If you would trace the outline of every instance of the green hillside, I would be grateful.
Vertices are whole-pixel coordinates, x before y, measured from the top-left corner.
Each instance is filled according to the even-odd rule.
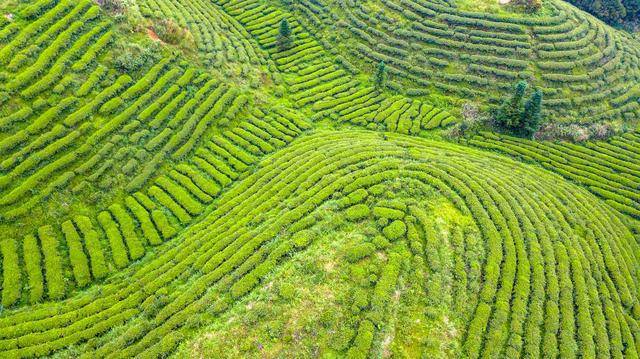
[[[355,66],[365,71],[381,60],[388,64],[396,86],[407,95],[437,99],[444,94],[447,102],[455,103],[463,99],[475,98],[488,103],[500,101],[504,92],[509,91],[517,79],[525,79],[542,88],[545,98],[545,108],[553,122],[577,122],[634,121],[638,118],[639,44],[626,33],[614,30],[593,17],[561,1],[545,1],[542,15],[528,16],[506,13],[474,12],[469,9],[458,9],[453,1],[417,0],[395,1],[306,0],[291,3],[290,8],[307,26],[317,31],[326,48],[345,56]]]
[[[260,0],[9,0],[0,7],[0,357],[102,358],[107,357],[431,357],[496,358],[539,357],[638,358],[640,351],[640,136],[634,129],[640,114],[640,44],[631,34],[614,29],[561,0],[545,0],[541,11],[531,14],[483,0],[337,0],[272,1]],[[543,92],[543,126],[584,131],[611,127],[617,136],[577,143],[516,137],[488,120],[469,125],[468,103],[478,103],[479,117],[491,115],[511,95],[518,79]]]

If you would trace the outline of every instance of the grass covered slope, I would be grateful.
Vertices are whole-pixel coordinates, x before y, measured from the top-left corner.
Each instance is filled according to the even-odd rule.
[[[444,94],[450,102],[475,98],[489,104],[501,101],[503,93],[510,92],[516,80],[526,79],[543,90],[547,115],[552,122],[633,122],[639,116],[638,91],[640,53],[638,42],[626,33],[615,30],[588,14],[562,1],[545,1],[543,10],[536,16],[474,11],[470,9],[459,9],[454,1],[436,0],[375,0],[361,1],[339,0],[284,2],[309,29],[313,29],[326,48],[345,57],[355,66],[364,70],[373,68],[380,61],[386,62],[398,90],[414,96],[438,99]]]
[[[453,338],[441,338],[453,353],[471,357],[515,354],[637,356],[638,310],[638,244],[627,226],[629,221],[590,193],[540,169],[464,147],[403,136],[358,131],[318,132],[301,138],[262,162],[254,173],[232,186],[203,217],[175,240],[158,247],[158,253],[73,299],[5,313],[0,320],[0,347],[8,356],[43,355],[76,343],[72,352],[96,357],[116,352],[118,356],[144,355],[155,356],[169,352],[201,326],[219,319],[292,254],[314,245],[322,245],[322,233],[354,227],[349,222],[361,223],[365,235],[345,248],[346,258],[353,263],[351,288],[359,293],[346,303],[351,309],[341,309],[350,319],[341,322],[342,345],[326,349],[360,356],[380,349],[382,333],[390,330],[389,323],[408,319],[391,310],[398,283],[412,281],[424,300],[417,303],[428,333],[449,320],[459,334]],[[429,342],[419,350],[439,350],[437,343]]]

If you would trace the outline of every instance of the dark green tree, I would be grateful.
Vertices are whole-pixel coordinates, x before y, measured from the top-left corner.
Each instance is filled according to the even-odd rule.
[[[523,99],[528,85],[526,81],[519,81],[515,87],[514,94],[510,99],[506,99],[498,109],[495,115],[496,124],[504,128],[513,129],[519,127],[523,108]]]
[[[384,61],[381,61],[378,65],[376,71],[374,75],[374,81],[376,88],[380,89],[383,88],[386,82],[387,74],[387,70]]]
[[[530,138],[539,130],[542,123],[542,118],[541,114],[543,95],[542,91],[540,89],[536,89],[531,97],[527,101],[524,106],[524,110],[522,114],[521,125],[521,132],[524,137]]]
[[[280,51],[286,50],[290,48],[293,42],[293,38],[291,29],[289,24],[286,18],[283,18],[280,23],[279,27],[279,31],[277,37],[277,45]]]
[[[631,25],[638,24],[640,13],[640,1],[636,0],[568,0],[573,4],[582,9],[587,11],[596,16],[611,24],[618,25],[627,23]]]

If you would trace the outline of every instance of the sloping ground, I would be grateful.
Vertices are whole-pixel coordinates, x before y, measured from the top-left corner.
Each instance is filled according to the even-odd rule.
[[[0,67],[8,81],[3,84],[4,101],[0,140],[0,213],[5,256],[13,246],[19,262],[16,276],[3,286],[2,306],[63,298],[72,290],[103,278],[143,256],[148,248],[172,237],[179,228],[201,212],[206,204],[255,160],[254,154],[272,151],[286,144],[307,125],[292,118],[290,112],[273,108],[268,115],[254,107],[249,115],[247,108],[250,97],[242,87],[221,81],[218,76],[166,57],[130,76],[112,68],[112,24],[91,1],[40,1],[33,6],[40,6],[38,20],[31,22],[17,14],[16,21],[3,29],[6,38],[0,52],[6,59]],[[214,130],[218,123],[227,124],[228,131]],[[14,271],[4,270],[4,278],[12,277]],[[237,124],[238,116],[242,116],[243,124]]]
[[[3,307],[59,299],[129,265],[191,223],[224,188],[248,171],[259,158],[287,144],[311,126],[304,116],[260,92],[272,90],[267,86],[254,91],[232,79],[190,65],[164,53],[137,72],[125,74],[114,65],[122,35],[117,33],[114,23],[89,1],[41,1],[26,9],[39,15],[34,22],[29,14],[17,13],[14,21],[2,28],[1,67],[4,82],[0,93],[5,94],[0,121],[0,227],[6,237],[1,246],[18,258],[15,276],[9,275],[2,296]],[[258,41],[267,49],[254,51],[261,56],[274,55],[275,61],[242,56],[243,66],[270,65],[276,78],[283,71],[294,105],[308,111],[318,108],[317,120],[329,116],[371,127],[409,133],[448,124],[456,119],[434,106],[381,93],[352,77],[337,65],[329,64],[321,51],[301,60],[298,46],[286,58],[269,47],[275,36],[272,32]],[[219,26],[232,26],[231,35],[248,34],[227,14],[207,21],[220,21]],[[248,38],[240,43],[248,54],[259,44]],[[329,75],[341,84],[317,80],[318,71]]]
[[[489,133],[485,132],[468,140],[468,144],[508,154],[528,162],[538,163],[544,167],[567,178],[585,186],[619,211],[640,219],[640,198],[637,191],[640,186],[640,137],[635,133],[629,133],[606,141],[590,142],[583,144],[539,142]]]
[[[438,309],[469,320],[457,322],[464,356],[516,354],[572,354],[637,357],[638,310],[638,244],[626,226],[627,220],[588,192],[542,170],[459,146],[396,135],[342,131],[322,132],[301,138],[264,161],[253,173],[230,188],[200,220],[172,242],[159,247],[156,257],[144,260],[105,283],[66,301],[35,306],[5,314],[0,321],[0,347],[9,356],[43,355],[72,344],[88,341],[79,348],[87,357],[147,355],[155,357],[173,349],[193,328],[216,318],[257,285],[263,277],[293,252],[303,251],[323,228],[315,225],[325,211],[337,211],[347,220],[358,221],[369,218],[386,218],[376,222],[381,233],[392,242],[371,293],[369,310],[362,312],[356,327],[357,337],[347,352],[367,354],[378,329],[385,324],[387,304],[401,272],[406,276],[413,260],[430,280],[425,282],[424,295],[439,302]],[[485,250],[464,257],[464,227],[448,222],[442,231],[434,231],[425,204],[435,189],[464,216],[471,216],[470,233],[478,233]],[[376,197],[386,182],[404,178],[413,199],[400,195],[394,204],[379,203]],[[455,294],[465,295],[464,311],[454,311]],[[469,277],[482,283],[470,291],[460,282]],[[479,265],[482,274],[468,272]],[[442,287],[453,296],[442,297]],[[110,328],[116,331],[102,338]],[[457,261],[458,272],[451,273]],[[434,250],[444,246],[452,250]]]
[[[304,0],[291,3],[290,7],[323,43],[326,48],[344,56],[357,67],[367,69],[384,60],[400,89],[417,96],[447,94],[454,100],[475,98],[492,104],[500,101],[504,92],[510,91],[518,79],[526,79],[543,89],[545,109],[552,122],[597,122],[633,120],[638,118],[640,107],[638,93],[640,45],[626,33],[615,30],[588,14],[562,1],[556,0],[546,1],[542,15],[528,17],[499,15],[457,9],[454,2],[439,0]]]
[[[196,43],[199,54],[204,60],[205,65],[213,67],[226,67],[241,66],[241,72],[246,73],[251,71],[251,66],[245,65],[266,65],[268,61],[263,51],[252,41],[244,28],[226,14],[220,11],[210,1],[177,1],[148,0],[137,2],[143,16],[154,19],[174,19],[180,27],[189,29]]]
[[[327,51],[313,37],[310,32],[303,28],[293,16],[271,3],[265,3],[241,1],[222,1],[203,4],[209,17],[219,13],[221,18],[232,18],[227,22],[244,24],[241,32],[253,37],[269,54],[273,62],[268,64],[270,71],[276,75],[276,82],[285,82],[293,107],[307,111],[312,115],[312,119],[319,119],[328,116],[335,120],[404,133],[417,133],[421,130],[446,126],[458,120],[446,111],[422,101],[409,99],[403,96],[392,96],[378,91],[368,79],[356,75],[355,70]],[[217,40],[221,34],[215,27],[200,26],[196,11],[190,16],[186,9],[186,5],[196,6],[200,2],[176,2],[164,0],[155,0],[157,10],[162,8],[162,16],[175,19],[201,32],[195,39],[205,58],[214,56],[223,58],[227,54],[239,53],[241,58],[248,51],[240,49],[247,41],[229,41],[221,39]],[[275,45],[279,23],[284,17],[290,20],[295,41],[290,49],[279,51]],[[157,16],[154,12],[143,7],[143,13],[150,17]],[[210,49],[212,40],[215,46]]]
[[[0,358],[50,355],[92,357],[164,356],[211,325],[222,325],[275,276],[286,276],[282,265],[293,255],[322,250],[338,236],[360,235],[346,246],[342,301],[337,303],[345,320],[328,321],[322,350],[331,355],[374,356],[402,345],[411,354],[498,357],[519,355],[637,357],[640,313],[637,223],[632,219],[636,189],[633,171],[617,174],[633,154],[597,144],[621,155],[607,157],[608,174],[602,158],[573,148],[563,154],[580,175],[586,160],[607,187],[589,189],[602,196],[604,189],[618,195],[607,202],[554,173],[573,179],[554,164],[550,171],[471,147],[418,138],[434,128],[455,122],[457,118],[428,102],[374,89],[370,79],[342,57],[332,54],[318,37],[282,7],[264,1],[140,1],[141,12],[148,17],[170,17],[191,29],[207,69],[190,65],[163,48],[138,71],[125,75],[113,61],[124,38],[115,23],[89,1],[41,0],[18,10],[14,20],[0,23],[0,102],[0,279]],[[249,71],[267,69],[274,82],[256,86],[216,70],[227,65]],[[280,52],[275,45],[279,22],[289,18],[295,40],[291,49]],[[388,335],[398,323],[417,325],[415,343],[396,344]],[[295,356],[301,353],[293,349],[281,355]]]

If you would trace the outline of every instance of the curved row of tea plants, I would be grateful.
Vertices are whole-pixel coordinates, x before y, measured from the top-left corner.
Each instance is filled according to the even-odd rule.
[[[334,0],[306,1],[294,2],[288,6],[321,41],[326,48],[337,54],[348,54],[347,58],[360,68],[370,69],[381,61],[385,62],[395,82],[393,87],[410,95],[438,97],[441,92],[457,99],[467,100],[473,98],[495,103],[520,79],[528,80],[542,89],[545,99],[545,110],[553,121],[566,122],[628,121],[639,115],[638,90],[634,87],[640,77],[638,42],[626,34],[613,29],[591,16],[561,1],[546,1],[542,16],[503,15],[461,10],[454,5],[433,0],[372,0],[368,1]]]
[[[464,333],[459,337],[461,353],[466,357],[535,355],[638,357],[638,274],[639,245],[628,228],[628,219],[586,191],[540,169],[464,147],[398,135],[358,131],[321,132],[302,137],[261,163],[257,170],[228,189],[200,219],[171,242],[158,247],[158,253],[112,279],[70,299],[7,312],[0,319],[0,350],[11,356],[46,355],[76,343],[85,356],[160,356],[171,352],[194,329],[217,317],[250,291],[290,253],[303,250],[314,236],[309,232],[324,204],[344,209],[344,215],[352,220],[375,217],[382,233],[390,242],[407,237],[417,253],[425,252],[426,271],[433,274],[433,287],[425,291],[426,298],[438,301],[442,294],[436,283],[455,287],[470,271],[450,275],[433,248],[444,248],[427,224],[430,220],[418,203],[366,205],[363,200],[381,184],[401,177],[440,192],[461,213],[472,218],[485,246],[475,264],[481,264],[480,287],[467,298],[469,325],[458,328]],[[380,331],[385,322],[385,305],[396,284],[398,259],[390,253],[388,274],[381,275],[355,335],[345,349],[356,356],[367,356],[373,342],[382,340]]]
[[[640,185],[640,153],[638,149],[640,144],[640,136],[635,133],[630,133],[604,141],[598,141],[576,144],[564,142],[556,143],[548,141],[539,142],[484,132],[466,141],[471,145],[504,153],[516,157],[525,161],[538,163],[544,167],[567,178],[583,185],[617,209],[636,218],[640,218],[640,197],[637,190]]]
[[[302,27],[293,15],[276,7],[272,4],[257,0],[246,1],[227,0],[218,2],[227,13],[239,21],[263,48],[267,50],[282,73],[294,105],[303,110],[311,106],[312,120],[321,119],[326,117],[365,126],[369,128],[404,133],[417,133],[421,130],[447,126],[457,121],[456,117],[441,109],[418,100],[413,100],[400,96],[394,96],[374,88],[368,81],[363,81],[354,67],[344,57],[331,55],[316,38],[310,35],[311,31]],[[280,49],[277,45],[278,26],[285,17],[291,25],[293,42],[290,48]]]

